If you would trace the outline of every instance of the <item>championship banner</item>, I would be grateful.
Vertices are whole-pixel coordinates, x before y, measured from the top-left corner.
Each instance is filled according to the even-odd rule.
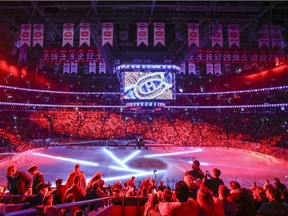
[[[180,65],[180,69],[179,74],[186,74],[186,72],[185,63],[183,63]]]
[[[221,71],[221,63],[215,63],[214,66],[214,74],[217,75],[221,75],[222,74]]]
[[[68,62],[72,62],[77,60],[77,49],[75,48],[70,48],[72,49],[68,49],[67,56],[67,58]],[[72,64],[71,66],[71,71],[72,69]]]
[[[59,52],[58,48],[52,48],[50,51],[50,63],[54,63],[59,61],[60,57],[59,56]],[[65,59],[67,58],[63,59],[63,60],[67,60]]]
[[[112,47],[113,45],[113,23],[102,23],[102,46],[103,46],[107,43],[111,45]]]
[[[282,29],[281,25],[271,25],[271,36],[272,44],[272,48],[282,48]]]
[[[213,32],[212,37],[212,47],[213,47],[218,44],[221,47],[223,47],[223,43],[222,30],[222,26],[223,25],[220,24],[216,25],[212,31]]]
[[[68,57],[68,50],[64,48],[61,48],[59,52],[59,61],[60,63],[65,62],[67,61]]]
[[[84,48],[78,48],[77,57],[77,62],[80,63],[84,63],[85,62],[85,58],[86,54],[84,53],[86,53]]]
[[[50,50],[52,49],[47,48],[45,49],[43,49],[42,54],[41,62],[44,63],[49,63],[50,61]]]
[[[91,73],[96,74],[96,64],[95,60],[91,60],[90,62],[89,60],[89,74],[93,74]]]
[[[231,63],[234,64],[240,64],[241,60],[240,59],[240,54],[239,49],[231,49]]]
[[[192,74],[196,75],[196,67],[195,63],[189,62],[188,67],[188,73],[189,75]]]
[[[21,28],[20,41],[20,47],[22,47],[25,43],[29,48],[31,44],[31,31],[32,25],[30,24],[21,24]]]
[[[70,74],[70,62],[69,64],[66,60],[64,63],[63,61],[63,74]]]
[[[137,23],[137,46],[138,46],[142,43],[144,43],[147,47],[148,45],[148,23]]]
[[[42,48],[43,46],[43,41],[44,29],[44,25],[42,24],[34,24],[33,27],[33,47],[37,45],[38,43]]]
[[[85,42],[88,46],[89,48],[90,46],[90,24],[88,23],[80,23],[80,28],[79,43],[79,47],[81,47]]]
[[[189,47],[193,44],[195,44],[198,48],[199,46],[199,24],[193,23],[188,23],[188,47]]]
[[[232,47],[234,45],[238,47],[238,48],[240,47],[239,36],[239,25],[237,24],[228,24],[228,33],[229,43],[229,47]]]
[[[155,46],[159,43],[163,45],[164,47],[165,45],[165,27],[164,23],[154,23],[154,46]]]
[[[207,74],[212,74],[213,76],[213,64],[211,63],[206,63],[206,74],[209,75]]]
[[[267,46],[265,47],[270,48],[269,35],[269,30],[268,25],[262,25],[261,30],[260,28],[259,34],[261,35],[258,42],[258,47],[261,48],[263,46]]]
[[[64,23],[63,26],[63,39],[62,46],[63,48],[66,44],[70,44],[73,48],[74,40],[74,24],[72,23]]]
[[[71,64],[71,69],[70,73],[73,74],[77,74],[78,72],[78,63],[75,61],[71,61],[70,66]]]
[[[99,61],[99,73],[101,74],[102,73],[106,74],[106,63],[103,61]]]

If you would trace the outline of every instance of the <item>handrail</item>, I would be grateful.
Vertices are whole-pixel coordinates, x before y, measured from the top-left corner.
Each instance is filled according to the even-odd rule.
[[[25,216],[32,215],[36,215],[37,211],[37,209],[29,208],[31,209],[29,209],[18,211],[13,212],[5,214],[5,216]]]

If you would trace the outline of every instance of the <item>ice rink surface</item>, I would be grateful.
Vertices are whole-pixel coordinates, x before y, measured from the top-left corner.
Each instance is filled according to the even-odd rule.
[[[149,176],[158,181],[162,180],[171,187],[174,188],[175,182],[182,179],[185,171],[190,170],[193,158],[199,160],[203,171],[209,170],[211,174],[213,168],[218,167],[221,171],[221,177],[224,181],[225,185],[229,186],[230,181],[235,180],[239,182],[242,187],[250,188],[254,180],[258,186],[263,186],[265,179],[269,179],[272,184],[274,178],[277,177],[288,186],[288,162],[269,156],[253,152],[228,148],[205,147],[201,148],[185,147],[157,148],[139,149],[131,147],[121,149],[113,147],[108,148],[102,147],[74,147],[52,147],[44,149],[37,149],[24,152],[20,154],[16,154],[0,162],[0,185],[6,185],[6,169],[9,165],[16,164],[19,170],[26,171],[29,166],[34,165],[38,165],[39,171],[43,173],[45,181],[49,181],[54,185],[55,178],[61,178],[65,181],[69,172],[73,171],[74,164],[79,163],[81,170],[85,172],[87,181],[97,172],[102,172],[106,185],[112,184],[120,179],[122,183],[134,175],[138,183]]]

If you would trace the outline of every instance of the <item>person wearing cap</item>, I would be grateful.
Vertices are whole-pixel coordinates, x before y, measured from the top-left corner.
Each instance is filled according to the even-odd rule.
[[[38,171],[38,167],[35,165],[31,166],[27,169],[27,173],[28,171],[32,176],[33,177],[32,184],[32,194],[35,195],[39,192],[36,189],[37,185],[42,182],[44,182],[44,177],[42,173]]]
[[[214,168],[211,177],[210,175],[210,179],[207,179],[207,174],[204,176],[204,179],[206,179],[204,182],[204,183],[212,193],[212,196],[218,197],[218,190],[220,185],[224,185],[224,183],[222,179],[220,179],[221,172],[218,168]]]
[[[22,195],[27,194],[31,185],[32,179],[24,172],[22,172],[18,170],[16,165],[12,165],[8,167],[6,171],[7,177],[7,187],[11,195]]]
[[[191,175],[195,180],[200,179],[202,181],[204,177],[204,173],[201,169],[200,166],[200,162],[198,160],[194,160],[192,164],[192,170],[185,172],[184,176],[185,175]]]
[[[86,177],[84,172],[80,170],[80,164],[75,164],[74,167],[74,171],[73,171],[69,173],[67,178],[66,183],[67,188],[70,188],[73,184],[73,180],[75,176],[80,176],[80,183],[81,181],[80,185],[82,188],[86,190]]]
[[[51,184],[43,182],[42,182],[37,185],[36,190],[38,191],[37,195],[33,197],[30,203],[30,206],[37,206],[42,204],[43,200],[43,199],[48,192],[49,190],[49,186],[50,188]]]
[[[50,193],[54,195],[53,203],[54,205],[59,204],[65,203],[64,202],[64,196],[68,188],[67,187],[67,186],[62,184],[63,179],[59,178],[58,177],[55,181],[56,189]]]

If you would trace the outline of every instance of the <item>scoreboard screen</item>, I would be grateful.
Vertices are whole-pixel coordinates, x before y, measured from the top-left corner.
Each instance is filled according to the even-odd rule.
[[[121,99],[132,100],[147,100],[151,101],[156,100],[171,100],[175,99],[175,74],[172,72],[160,71],[154,72],[130,71],[126,71],[121,74],[122,75],[121,84]]]

